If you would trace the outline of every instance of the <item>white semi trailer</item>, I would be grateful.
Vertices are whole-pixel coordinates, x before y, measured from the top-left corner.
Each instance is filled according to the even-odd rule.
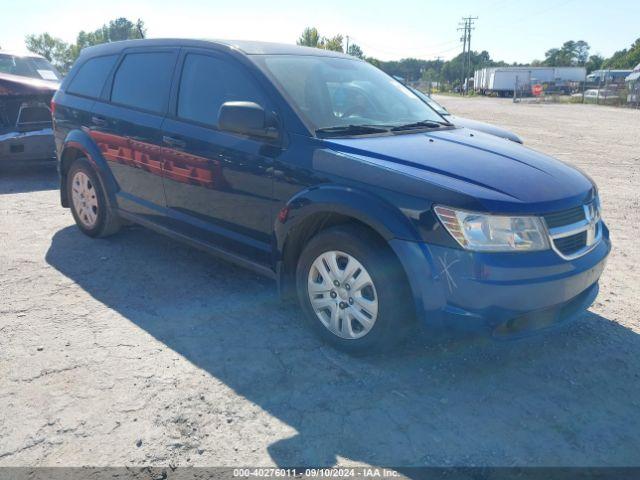
[[[490,94],[497,94],[500,96],[511,96],[517,88],[526,90],[530,89],[531,85],[546,83],[565,84],[571,82],[584,82],[586,75],[586,69],[583,67],[490,67],[474,71],[474,85],[475,91],[485,95]]]

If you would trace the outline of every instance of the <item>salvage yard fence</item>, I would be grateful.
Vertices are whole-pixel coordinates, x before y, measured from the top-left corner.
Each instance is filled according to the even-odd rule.
[[[640,109],[640,78],[633,81],[612,81],[608,79],[598,82],[579,82],[563,83],[561,87],[551,82],[538,85],[518,84],[513,92],[513,101],[517,103],[579,103],[633,108]]]

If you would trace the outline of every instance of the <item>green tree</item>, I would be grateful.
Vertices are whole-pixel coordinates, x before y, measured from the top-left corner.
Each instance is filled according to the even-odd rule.
[[[442,76],[443,80],[453,85],[459,85],[465,68],[465,58],[462,53],[460,54],[444,64],[442,70]],[[490,55],[487,51],[477,52],[472,50],[470,57],[470,68],[467,64],[467,75],[471,76],[475,70],[486,67],[507,66],[506,62],[498,62],[491,59]]]
[[[38,35],[28,35],[25,39],[27,49],[43,56],[53,63],[61,72],[66,73],[77,58],[83,48],[104,43],[130,39],[143,38],[146,32],[144,22],[139,19],[134,23],[122,17],[113,20],[92,32],[79,31],[75,44],[68,44],[46,33]]]
[[[326,37],[321,37],[318,31],[315,27],[306,27],[297,41],[297,45],[312,47],[335,51],[344,52],[343,41],[343,36],[340,34],[330,38]]]
[[[146,31],[143,20],[139,19],[134,23],[125,18],[121,17],[114,20],[91,32],[80,31],[77,36],[76,43],[71,45],[72,55],[75,60],[83,48],[109,42],[144,38]]]
[[[602,68],[621,69],[631,69],[640,63],[640,38],[638,38],[630,48],[617,51],[608,59],[603,63]]]
[[[382,68],[383,62],[380,60],[376,58],[372,57],[366,57],[366,55],[364,59],[369,63],[373,65],[378,68]]]
[[[308,27],[304,29],[302,34],[297,41],[297,45],[304,46],[313,47],[318,48],[321,40],[318,31],[315,27]]]
[[[61,70],[65,71],[70,59],[69,54],[69,45],[65,42],[58,38],[54,37],[47,33],[45,33],[38,35],[27,35],[25,38],[25,43],[28,50],[44,57],[55,66]]]
[[[582,40],[576,42],[574,48],[576,64],[580,66],[583,66],[588,62],[589,56],[590,47],[588,43]]]
[[[340,52],[344,52],[343,43],[343,36],[340,34],[330,38],[324,37],[323,38],[320,45],[321,48],[328,50]]]
[[[356,44],[350,44],[347,53],[352,56],[362,59],[364,58],[364,54],[361,48]]]
[[[549,66],[583,66],[588,62],[590,47],[587,42],[582,40],[576,41],[571,40],[566,42],[559,48],[553,48],[545,52],[545,60],[542,64]]]
[[[591,55],[585,65],[587,72],[592,72],[592,71],[601,69],[602,66],[605,61],[605,59],[603,56],[596,54],[592,55]]]

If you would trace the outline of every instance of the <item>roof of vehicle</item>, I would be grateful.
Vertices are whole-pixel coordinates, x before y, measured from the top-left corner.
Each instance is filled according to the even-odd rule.
[[[628,76],[626,77],[625,81],[630,82],[640,79],[640,70],[639,70],[632,73]]]
[[[601,69],[599,70],[595,70],[590,73],[590,76],[595,75],[605,74],[622,73],[629,73],[633,71],[634,70],[626,69]]]
[[[9,55],[17,57],[44,58],[42,59],[46,58],[42,56],[33,52],[19,51],[8,50],[0,49],[0,55]]]
[[[83,49],[82,54],[92,56],[111,53],[117,53],[126,48],[147,47],[199,47],[203,48],[210,47],[220,47],[241,52],[246,55],[297,55],[335,57],[354,59],[356,58],[343,53],[316,48],[287,44],[255,41],[233,40],[212,40],[167,38],[165,39],[147,39],[129,40],[107,43]]]

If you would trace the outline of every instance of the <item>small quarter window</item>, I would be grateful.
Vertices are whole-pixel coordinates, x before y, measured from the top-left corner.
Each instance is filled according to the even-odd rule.
[[[118,57],[117,55],[104,56],[92,58],[83,64],[71,82],[67,89],[68,93],[81,95],[93,98],[99,97],[107,77]]]

